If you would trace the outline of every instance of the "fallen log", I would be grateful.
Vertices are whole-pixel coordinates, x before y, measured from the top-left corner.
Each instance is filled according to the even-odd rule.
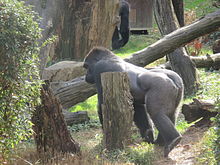
[[[190,58],[195,64],[197,68],[207,68],[220,69],[220,53],[218,53],[216,54],[210,55],[208,54],[204,56],[190,56]],[[171,69],[171,65],[170,65],[169,61],[166,63],[158,66],[158,68],[160,68]]]
[[[197,56],[199,57],[191,56],[190,58],[195,64],[197,68],[211,68],[211,67],[215,69],[220,69],[220,53],[216,54],[210,55],[207,54],[206,56]]]
[[[77,78],[67,82],[63,82],[51,83],[51,86],[53,90],[54,95],[59,98],[59,100],[64,109],[67,109],[71,107],[76,104],[84,101],[95,94],[96,94],[96,89],[94,85],[89,84],[85,82],[85,76],[84,76]]]
[[[85,122],[90,120],[88,116],[88,115],[87,111],[70,112],[64,110],[63,111],[64,118],[67,124],[68,125],[70,126],[74,124],[85,123]]]
[[[196,99],[193,99],[193,102],[188,104],[183,104],[182,108],[182,112],[184,116],[186,121],[189,123],[191,123],[198,120],[198,119],[202,118],[202,119],[198,121],[195,125],[200,126],[204,124],[210,123],[210,118],[213,117],[217,115],[217,112],[211,111],[213,110],[215,106],[214,107],[214,102],[209,100],[204,101]]]
[[[124,60],[139,66],[145,66],[150,63],[158,59],[163,57],[167,54],[170,53],[177,48],[182,46],[188,43],[196,38],[208,33],[214,31],[220,27],[220,10],[216,11],[216,12],[209,14],[203,18],[197,21],[190,25],[181,28],[167,35],[155,43],[142,50],[135,53],[130,57],[129,57]],[[96,93],[94,86],[88,84],[84,81],[82,77],[72,80],[75,83],[64,83],[60,88],[56,89],[55,94],[59,99],[64,108],[68,108],[80,102],[86,101],[85,100]]]

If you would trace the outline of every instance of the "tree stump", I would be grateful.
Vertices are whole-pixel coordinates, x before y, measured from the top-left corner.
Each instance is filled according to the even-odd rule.
[[[58,153],[78,153],[80,152],[80,148],[78,143],[73,140],[67,128],[67,126],[62,113],[62,108],[59,102],[55,96],[53,95],[51,90],[49,87],[49,83],[45,83],[41,91],[41,95],[42,105],[38,106],[34,112],[33,115],[32,120],[33,124],[34,136],[37,147],[37,151],[42,161],[46,161],[51,158],[53,157]]]
[[[103,92],[103,102],[104,102],[102,106],[103,120],[103,129],[104,135],[103,139],[104,145],[107,150],[121,149],[124,148],[130,138],[131,133],[131,129],[133,118],[133,104],[132,97],[130,93],[129,81],[128,77],[126,73],[118,72],[110,72],[106,73],[103,73],[101,76]]]

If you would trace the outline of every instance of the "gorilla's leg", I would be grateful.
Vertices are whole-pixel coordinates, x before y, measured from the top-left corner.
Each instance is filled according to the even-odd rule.
[[[126,30],[122,32],[120,30],[120,32],[122,39],[120,41],[120,46],[123,47],[129,40],[129,29]]]
[[[157,114],[153,116],[152,115],[152,119],[155,125],[159,132],[160,136],[161,136],[163,137],[165,145],[164,154],[165,157],[167,157],[170,151],[180,142],[181,138],[181,136],[175,128],[174,124],[173,123],[167,115],[166,115],[162,112],[161,112]],[[160,138],[162,137],[158,137]]]
[[[149,143],[153,143],[154,141],[153,131],[153,127],[149,117],[146,113],[145,108],[146,107],[142,104],[134,104],[134,121],[136,125],[139,129],[141,136],[145,141]]]
[[[120,47],[119,40],[120,42],[119,32],[118,28],[116,25],[112,38],[112,50],[119,49]]]
[[[158,133],[157,139],[156,139],[154,143],[159,145],[160,146],[164,146],[165,144],[164,140],[161,133]],[[176,115],[170,115],[170,117],[169,117],[172,122],[174,125],[175,127],[176,119]]]

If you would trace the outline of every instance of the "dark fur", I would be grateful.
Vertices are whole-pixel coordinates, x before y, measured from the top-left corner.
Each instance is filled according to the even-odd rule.
[[[115,30],[113,34],[112,41],[112,49],[119,49],[119,48],[124,46],[129,40],[129,9],[129,5],[127,1],[123,0],[122,0],[119,2],[120,4],[119,14],[121,22],[120,23],[120,28],[118,31],[118,26],[115,27]]]
[[[134,108],[135,112],[134,117],[134,121],[140,131],[141,136],[149,143],[156,143],[160,145],[165,145],[165,149],[164,152],[165,156],[168,156],[169,152],[180,142],[181,136],[175,128],[175,123],[178,113],[177,108],[182,98],[183,94],[183,83],[181,78],[174,72],[169,70],[163,69],[154,69],[148,70],[131,64],[126,62],[120,58],[116,56],[110,51],[104,48],[93,48],[88,54],[84,61],[84,67],[87,69],[86,80],[89,83],[96,84],[98,95],[98,110],[100,121],[103,124],[102,112],[101,105],[103,103],[101,82],[101,73],[106,72],[127,72],[130,82],[131,89],[131,93],[134,99]],[[159,134],[156,141],[154,141],[153,133],[153,129],[151,121],[151,119],[159,132]]]

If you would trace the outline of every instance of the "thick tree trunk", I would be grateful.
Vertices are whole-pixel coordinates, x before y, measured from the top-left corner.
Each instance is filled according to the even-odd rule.
[[[97,46],[102,46],[110,48],[111,44],[112,35],[116,25],[117,21],[116,17],[118,16],[119,0],[43,0],[45,1],[28,0],[27,3],[34,6],[35,11],[37,11],[42,18],[40,25],[43,29],[43,36],[42,41],[53,35],[57,36],[56,42],[47,46],[47,47],[42,49],[41,54],[41,70],[45,67],[48,57],[56,59],[62,59],[66,58],[71,59],[83,59],[92,47]]]
[[[34,113],[32,118],[33,126],[35,141],[37,146],[37,150],[42,160],[46,160],[51,158],[55,156],[56,153],[79,153],[80,151],[79,144],[73,140],[68,130],[67,131],[67,126],[62,113],[62,109],[60,104],[57,99],[53,95],[51,89],[49,88],[49,84],[46,83],[43,87],[41,91],[41,93],[42,105],[37,107]]]
[[[173,52],[169,54],[168,53],[168,58],[171,64],[172,70],[173,70],[179,74],[182,78],[184,83],[185,88],[185,92],[188,94],[192,94],[193,92],[197,90],[198,86],[197,74],[195,66],[190,59],[186,52],[185,48],[178,48]],[[179,28],[179,24],[176,17],[171,0],[156,0],[154,8],[155,18],[157,22],[159,28],[162,35],[166,35],[178,29]]]
[[[123,149],[130,138],[131,134],[131,129],[133,118],[133,104],[132,97],[130,93],[129,81],[128,77],[126,73],[116,72],[111,72],[107,73],[103,73],[101,76],[102,80],[103,96],[103,103],[102,108],[103,112],[103,129],[104,135],[103,139],[104,145],[107,150],[119,149]]]

